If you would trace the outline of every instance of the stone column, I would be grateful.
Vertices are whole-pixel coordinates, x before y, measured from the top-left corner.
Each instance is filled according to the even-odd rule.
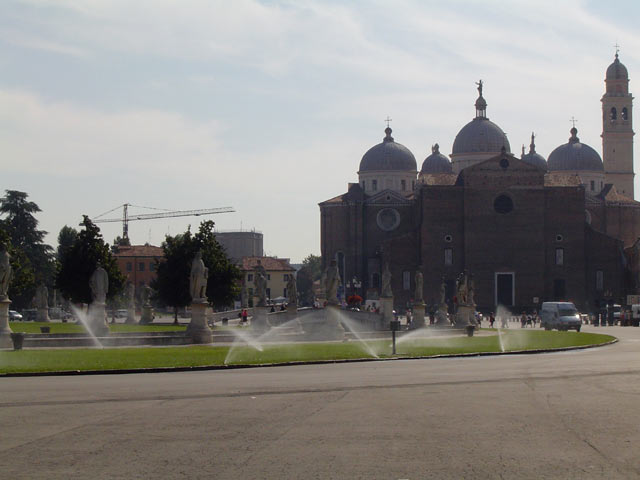
[[[251,329],[257,333],[263,333],[267,331],[269,327],[267,320],[268,310],[269,312],[269,307],[265,306],[254,306],[253,310],[251,322]]]
[[[13,344],[11,339],[11,335],[12,331],[9,325],[9,308],[11,301],[7,298],[0,301],[0,348],[12,348]]]
[[[191,337],[193,342],[199,344],[208,344],[212,343],[212,332],[207,323],[206,318],[206,310],[209,304],[205,301],[191,303],[191,320],[187,328],[187,334]]]
[[[91,331],[90,333],[97,337],[105,336],[109,334],[109,329],[106,317],[106,307],[105,303],[99,302],[93,302],[88,309],[88,326]]]
[[[147,324],[152,323],[153,319],[153,310],[151,305],[147,303],[144,303],[142,311],[142,315],[139,323],[143,324]]]
[[[50,322],[50,319],[48,313],[48,307],[46,308],[39,307],[37,310],[37,321],[40,322]]]
[[[414,329],[425,327],[425,307],[424,303],[417,303],[413,305],[413,318],[411,326],[413,330]]]
[[[390,322],[394,319],[393,312],[393,308],[394,298],[388,296],[386,297],[380,297],[379,301],[382,307],[383,321],[385,325],[385,328],[390,328]]]

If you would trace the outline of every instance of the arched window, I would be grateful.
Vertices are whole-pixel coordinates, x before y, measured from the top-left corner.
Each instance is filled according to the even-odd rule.
[[[628,112],[627,107],[624,107],[622,110],[621,115],[623,120],[628,120]]]
[[[615,107],[612,107],[610,111],[610,119],[612,122],[616,120],[617,118],[617,111]]]

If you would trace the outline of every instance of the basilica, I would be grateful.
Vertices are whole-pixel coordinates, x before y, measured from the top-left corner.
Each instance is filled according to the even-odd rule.
[[[632,104],[627,70],[617,55],[606,71],[605,92],[602,98],[602,159],[596,150],[581,141],[574,125],[567,142],[553,150],[547,160],[536,151],[533,134],[528,153],[523,149],[519,159],[514,153],[503,130],[488,118],[482,82],[478,82],[475,117],[458,132],[449,157],[440,152],[437,143],[419,168],[412,151],[394,140],[391,128],[387,127],[382,142],[370,148],[361,158],[357,183],[349,183],[346,193],[320,203],[322,262],[337,261],[346,294],[357,293],[370,301],[379,298],[382,271],[387,264],[391,272],[395,308],[403,309],[415,295],[415,272],[423,272],[423,298],[428,305],[436,304],[443,279],[448,302],[454,298],[456,277],[465,270],[474,276],[476,305],[480,311],[494,311],[499,304],[516,311],[537,309],[544,300],[571,300],[584,311],[593,311],[607,301],[623,302],[627,294],[635,293],[640,253],[640,203],[634,200]]]

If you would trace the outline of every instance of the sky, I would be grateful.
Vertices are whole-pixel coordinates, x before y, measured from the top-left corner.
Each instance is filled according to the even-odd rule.
[[[265,253],[301,262],[308,254],[320,254],[320,202],[345,192],[349,182],[356,182],[361,155],[384,138],[385,118],[390,117],[395,141],[411,149],[420,167],[435,142],[448,155],[458,131],[475,116],[476,82],[482,78],[488,117],[505,131],[516,155],[536,132],[536,150],[544,156],[568,140],[573,116],[581,141],[601,152],[601,105],[606,67],[613,61],[616,43],[620,46],[620,59],[629,70],[631,93],[640,93],[640,54],[640,2],[560,1],[375,1],[135,0],[2,0],[0,9],[0,190],[22,190],[43,210],[37,217],[50,245],[56,247],[58,231],[65,225],[78,227],[84,213],[92,219],[115,208],[106,218],[121,217],[123,204],[172,210],[234,207],[235,213],[130,222],[131,243],[160,245],[166,235],[179,234],[208,217],[220,231],[254,229],[263,233]],[[121,223],[98,223],[107,242],[122,234]],[[150,209],[130,207],[130,214],[155,213]]]

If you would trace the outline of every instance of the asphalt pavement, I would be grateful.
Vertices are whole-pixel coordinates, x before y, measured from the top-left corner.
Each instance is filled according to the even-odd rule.
[[[600,348],[548,354],[414,360],[148,374],[7,378],[0,379],[0,479],[123,478],[308,479],[468,479],[491,478],[572,479],[640,479],[640,327],[587,327],[583,330],[609,333],[621,339],[618,343]]]

